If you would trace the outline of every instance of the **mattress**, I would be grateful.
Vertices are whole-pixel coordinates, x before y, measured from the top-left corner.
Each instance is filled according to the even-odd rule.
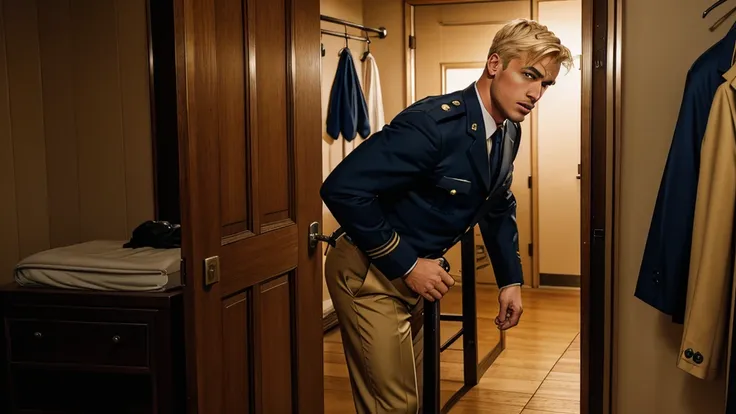
[[[25,258],[16,265],[14,275],[16,282],[23,286],[38,286],[71,289],[80,289],[110,291],[164,291],[183,285],[180,275],[181,261],[181,248],[161,249],[146,247],[132,249],[122,247],[126,241],[106,240],[96,240],[42,251]]]

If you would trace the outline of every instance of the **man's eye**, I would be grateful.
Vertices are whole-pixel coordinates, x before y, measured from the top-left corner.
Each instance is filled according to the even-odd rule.
[[[525,71],[524,76],[525,76],[530,79],[535,79],[534,75],[530,73],[526,72]]]

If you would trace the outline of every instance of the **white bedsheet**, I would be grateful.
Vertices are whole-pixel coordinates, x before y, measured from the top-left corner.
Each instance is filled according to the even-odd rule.
[[[84,289],[114,291],[160,291],[181,285],[180,275],[181,249],[127,248],[122,247],[126,241],[108,240],[97,240],[41,251],[25,258],[16,265],[14,275],[17,282],[24,286],[43,286],[72,289]]]

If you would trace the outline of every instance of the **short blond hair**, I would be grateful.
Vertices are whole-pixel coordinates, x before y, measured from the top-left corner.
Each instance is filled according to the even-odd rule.
[[[572,66],[573,62],[571,51],[563,45],[558,37],[544,25],[530,19],[516,19],[507,24],[496,33],[488,53],[488,57],[495,53],[499,55],[505,69],[510,61],[515,58],[519,58],[522,53],[526,53],[527,64],[532,65],[547,57],[552,57],[553,61],[560,64],[569,70]]]

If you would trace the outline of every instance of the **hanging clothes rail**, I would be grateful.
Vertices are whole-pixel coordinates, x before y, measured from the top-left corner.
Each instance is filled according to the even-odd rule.
[[[363,37],[345,33],[343,32],[339,32],[325,29],[321,29],[321,33],[338,37],[341,37],[354,40],[366,42],[370,42],[370,39],[367,37]]]
[[[367,33],[376,33],[381,40],[387,36],[387,31],[385,27],[375,28],[368,27],[355,23],[320,14],[320,20],[342,25],[342,26],[355,28]],[[321,32],[324,34],[356,40],[363,41],[370,41],[368,36],[363,37],[341,32],[333,31],[334,30],[321,29]]]

